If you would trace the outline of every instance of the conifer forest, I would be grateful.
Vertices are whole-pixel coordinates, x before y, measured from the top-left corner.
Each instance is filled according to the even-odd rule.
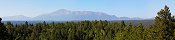
[[[96,20],[92,21],[86,20],[77,22],[73,22],[69,21],[70,22],[56,22],[48,23],[44,21],[40,23],[32,24],[27,22],[27,21],[23,24],[14,24],[9,21],[10,22],[4,23],[1,21],[3,20],[1,17],[0,22],[1,20],[0,27],[0,40],[175,40],[175,19],[173,15],[172,17],[170,10],[168,6],[163,7],[160,11],[156,13],[157,15],[156,17],[155,15],[154,23],[146,26],[142,26],[145,25],[141,23],[137,25],[133,25],[132,23],[128,24],[125,23],[125,21],[118,22],[112,21],[113,22],[106,20]]]

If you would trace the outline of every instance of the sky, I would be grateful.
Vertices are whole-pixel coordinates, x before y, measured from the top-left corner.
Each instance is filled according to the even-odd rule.
[[[17,15],[22,15],[30,17],[34,17],[39,15],[44,14],[50,13],[60,9],[65,9],[75,11],[87,11],[102,12],[106,13],[110,15],[114,15],[118,17],[132,17],[130,18],[134,17],[145,18],[150,18],[155,17],[157,13],[160,9],[164,8],[165,5],[169,6],[171,11],[172,15],[175,15],[175,0],[0,0],[0,17],[12,16]]]

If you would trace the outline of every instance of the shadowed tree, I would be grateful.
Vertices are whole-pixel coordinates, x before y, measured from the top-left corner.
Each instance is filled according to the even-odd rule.
[[[0,40],[6,40],[8,37],[7,29],[2,22],[1,23],[2,18],[0,18]]]

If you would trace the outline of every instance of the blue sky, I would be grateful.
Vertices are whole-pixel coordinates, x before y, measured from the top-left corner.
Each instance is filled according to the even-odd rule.
[[[76,11],[89,11],[102,12],[107,13],[111,15],[116,15],[118,17],[134,17],[147,18],[151,18],[157,15],[155,14],[162,8],[166,5],[168,5],[170,8],[173,15],[175,15],[175,1],[173,0],[0,0],[0,16],[2,17],[9,16],[20,15],[24,15],[30,17],[35,17],[35,16],[48,13],[53,12],[60,9],[64,9]]]

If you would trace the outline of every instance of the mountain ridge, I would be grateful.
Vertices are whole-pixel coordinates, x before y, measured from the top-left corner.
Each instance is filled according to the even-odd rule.
[[[13,20],[20,21],[30,21],[35,20],[50,21],[65,21],[80,20],[142,20],[142,18],[136,18],[122,17],[117,17],[114,15],[110,15],[106,13],[102,12],[98,12],[88,11],[72,11],[64,9],[59,9],[61,10],[57,10],[53,12],[47,14],[43,14],[35,17],[27,17],[23,15],[12,16],[6,17],[2,17],[5,22],[6,20],[9,21],[15,21]]]

